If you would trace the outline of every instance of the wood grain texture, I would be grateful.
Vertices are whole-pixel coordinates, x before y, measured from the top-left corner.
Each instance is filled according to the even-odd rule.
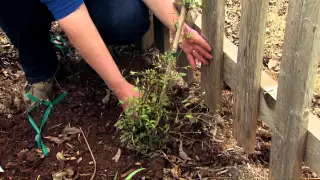
[[[190,68],[185,68],[189,66],[190,66],[187,56],[179,47],[178,51],[178,55],[176,63],[176,68],[177,72],[182,72],[186,74],[186,76],[182,77],[187,84],[192,84],[194,80],[194,73],[192,69]]]
[[[225,1],[217,0],[203,0],[204,7],[202,14],[202,34],[208,42],[212,48],[213,61],[212,59],[209,65],[201,65],[201,81],[202,91],[205,92],[203,99],[205,103],[210,109],[214,113],[219,113],[221,108],[222,87],[223,83],[222,79],[223,71],[223,44],[224,32],[225,10]]]
[[[320,132],[319,128],[320,126],[320,121],[318,117],[314,115],[310,115],[309,120],[308,131],[307,133],[306,148],[304,161],[319,177],[320,173]]]
[[[272,138],[270,169],[269,179],[299,179],[300,177],[302,162],[304,159],[306,141],[309,119],[311,113],[311,102],[316,75],[317,63],[319,58],[320,36],[319,24],[320,24],[320,0],[297,0],[289,2],[289,6],[286,24],[286,29],[283,50],[283,57],[280,70],[278,97],[276,108],[274,131]]]
[[[256,136],[257,124],[259,107],[260,87],[263,54],[265,31],[266,22],[268,6],[268,0],[244,0],[242,6],[241,13],[239,42],[238,61],[236,67],[236,74],[237,80],[235,91],[234,121],[233,136],[237,141],[239,146],[243,147],[245,152],[250,153],[254,151]]]
[[[158,48],[161,53],[163,53],[170,50],[170,32],[168,28],[164,26],[162,22],[154,15],[153,17],[154,27],[154,34],[155,44],[157,48]]]
[[[150,48],[151,48],[155,41],[154,36],[154,26],[153,17],[153,13],[150,12],[150,27],[148,32],[142,37],[141,42],[138,43],[140,47],[142,50],[146,50]]]
[[[263,121],[274,133],[278,133],[274,127],[277,123],[277,121],[275,118],[275,111],[274,104],[276,104],[277,96],[278,83],[274,80],[267,74],[263,71],[262,71],[260,87],[261,89],[260,96],[259,115],[259,119]],[[320,133],[319,129],[320,125],[320,119],[314,115],[310,115],[307,136],[306,151],[305,158],[305,162],[311,169],[314,172],[319,176],[320,174]],[[234,91],[236,87],[236,73],[235,75],[237,61],[238,51],[238,47],[229,40],[228,38],[224,37],[224,67],[223,74],[224,82]],[[195,23],[197,31],[201,33],[202,15],[199,15]]]
[[[154,37],[154,26],[153,17],[153,13],[150,13],[150,28],[148,32],[143,36],[142,41],[142,49],[145,50],[150,48],[154,43],[155,42]]]

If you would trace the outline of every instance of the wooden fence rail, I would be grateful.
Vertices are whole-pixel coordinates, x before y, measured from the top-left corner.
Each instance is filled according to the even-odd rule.
[[[213,49],[214,63],[200,72],[203,89],[207,94],[205,103],[215,112],[219,108],[221,96],[221,82],[224,81],[235,93],[235,103],[234,107],[235,117],[233,134],[239,145],[248,153],[254,151],[257,122],[258,118],[267,124],[272,132],[272,144],[271,149],[269,179],[299,179],[300,175],[302,162],[309,166],[316,174],[320,176],[320,119],[311,113],[311,101],[315,78],[317,65],[320,55],[320,0],[301,0],[289,1],[289,8],[286,25],[285,39],[283,49],[283,59],[281,65],[279,84],[262,70],[262,62],[266,17],[269,0],[243,0],[240,27],[239,48],[223,35],[224,25],[224,1],[218,0],[203,0],[205,6],[202,13],[195,19],[194,27],[197,31],[202,33]],[[155,35],[156,45],[164,52],[169,46],[169,33],[155,17]],[[192,77],[192,72],[187,74]]]

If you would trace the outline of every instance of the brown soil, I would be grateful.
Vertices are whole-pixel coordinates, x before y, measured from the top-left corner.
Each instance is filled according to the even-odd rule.
[[[199,121],[181,119],[179,131],[170,131],[170,139],[160,156],[151,159],[143,156],[134,151],[124,148],[119,141],[119,133],[114,126],[120,115],[121,109],[115,96],[111,95],[108,105],[103,105],[102,100],[106,93],[107,88],[99,78],[85,69],[74,50],[68,56],[62,57],[61,53],[57,52],[64,67],[57,76],[57,95],[67,91],[67,97],[54,107],[43,131],[43,137],[58,137],[66,126],[81,128],[88,140],[97,164],[97,170],[95,179],[112,179],[117,174],[120,180],[132,170],[142,167],[147,168],[136,177],[144,177],[148,179],[170,179],[174,177],[195,178],[201,178],[227,177],[233,179],[253,179],[257,177],[267,177],[266,165],[262,163],[268,160],[268,153],[264,154],[259,151],[253,156],[245,155],[240,148],[236,147],[231,135],[231,128],[232,124],[231,111],[233,99],[232,95],[227,89],[224,93],[224,104],[223,117],[208,118],[201,113],[206,111],[199,98],[200,94],[199,81],[189,87],[177,86],[175,93],[176,99],[174,99],[177,105],[188,96],[193,100],[189,108],[198,113]],[[0,143],[0,164],[6,172],[0,174],[0,178],[7,179],[52,179],[52,174],[57,172],[70,170],[74,171],[74,177],[81,179],[89,179],[93,172],[94,167],[90,153],[82,135],[76,136],[72,139],[60,144],[45,139],[46,146],[51,150],[47,157],[43,157],[34,141],[35,133],[28,121],[25,111],[29,106],[23,106],[21,100],[25,79],[18,63],[18,54],[12,46],[7,46],[1,52],[1,69],[0,77],[2,85],[0,89],[2,97],[0,102],[8,111],[1,112],[0,119]],[[128,54],[118,62],[125,75],[130,70],[138,70],[140,66],[154,55],[153,50],[142,53],[128,49],[121,54]],[[55,155],[60,152],[76,159],[61,163]],[[183,150],[192,160],[183,160],[183,156],[179,155],[179,146],[181,139],[183,143]],[[40,110],[31,114],[38,123],[45,109],[44,105]],[[122,149],[119,161],[115,162],[113,158],[117,153],[118,149]],[[134,57],[133,62],[128,61]],[[263,148],[266,152],[269,149]]]
[[[121,109],[115,96],[111,96],[107,106],[101,101],[106,94],[107,88],[99,78],[88,71],[83,69],[83,65],[77,61],[73,53],[72,61],[61,60],[65,67],[57,77],[57,95],[65,91],[68,93],[65,99],[54,107],[43,131],[43,136],[59,137],[65,127],[69,126],[83,129],[85,135],[88,140],[97,163],[97,170],[95,179],[112,179],[116,174],[120,177],[135,169],[142,167],[148,168],[145,172],[140,173],[140,177],[144,176],[148,179],[161,179],[174,176],[189,177],[232,177],[236,179],[255,177],[255,172],[247,168],[250,158],[243,154],[239,148],[235,149],[234,142],[231,137],[231,121],[228,120],[230,116],[230,100],[227,90],[225,94],[225,110],[223,114],[227,121],[221,118],[212,120],[209,124],[205,124],[197,122],[184,122],[180,124],[181,132],[172,132],[171,139],[162,157],[151,159],[142,156],[134,151],[127,149],[120,144],[117,130],[113,127],[120,115]],[[1,151],[0,162],[5,171],[0,177],[4,179],[43,179],[52,179],[52,174],[60,171],[73,170],[75,175],[83,179],[88,179],[92,174],[94,167],[89,150],[82,136],[76,136],[60,145],[45,138],[46,145],[50,150],[49,156],[44,158],[34,142],[35,132],[29,124],[25,111],[27,107],[13,103],[6,107],[12,111],[0,114],[0,133]],[[1,94],[6,96],[2,100],[10,103],[12,99],[20,99],[24,92],[14,87],[22,87],[25,82],[24,77],[16,61],[17,57],[12,60],[8,54],[17,56],[16,52],[12,47],[8,47],[2,56],[3,60],[11,65],[1,64],[2,70],[0,77],[3,84]],[[201,105],[198,98],[200,91],[198,84],[187,89],[178,87],[176,92],[179,98],[175,100],[177,103],[187,96],[193,97],[193,104],[190,108]],[[121,59],[128,73],[128,64],[131,70],[135,70],[141,63],[138,56],[132,63],[128,62],[128,58]],[[183,140],[184,150],[192,160],[184,161],[179,155],[179,140]],[[72,156],[75,160],[60,162],[55,155],[59,152]],[[39,120],[42,116],[45,106],[32,114],[35,120]],[[117,163],[112,159],[120,147],[121,151],[120,159]],[[262,155],[257,155],[254,160],[258,162]],[[153,53],[143,53],[144,58]],[[205,110],[205,108],[197,108],[201,114],[201,109]],[[252,163],[251,168],[257,167]],[[129,52],[131,57],[135,53]],[[218,128],[213,125],[217,124]],[[181,138],[178,133],[182,134]]]
[[[124,149],[122,149],[121,157],[118,163],[113,162],[112,158],[116,153],[120,145],[116,137],[116,131],[113,126],[119,117],[121,109],[117,104],[116,98],[112,95],[108,105],[103,105],[101,100],[106,93],[106,88],[100,79],[85,72],[79,74],[78,63],[71,68],[75,71],[64,74],[64,78],[58,80],[60,87],[68,93],[65,99],[54,107],[52,111],[43,133],[44,136],[53,136],[58,137],[64,127],[68,125],[75,127],[81,127],[85,133],[97,161],[97,179],[109,179],[118,172],[121,174],[130,169],[136,167],[135,163],[137,162],[134,152]],[[1,175],[6,178],[19,179],[35,179],[39,176],[43,179],[52,179],[51,174],[62,169],[62,165],[56,158],[56,153],[62,151],[67,154],[78,158],[82,158],[78,165],[74,162],[70,163],[72,168],[75,172],[79,171],[80,175],[93,173],[93,165],[88,163],[92,161],[92,159],[82,136],[73,139],[60,145],[50,142],[46,139],[46,143],[50,150],[49,156],[45,158],[40,157],[34,142],[35,132],[31,127],[28,121],[27,116],[22,110],[16,114],[8,114],[0,116],[1,123],[0,127],[1,139],[0,137],[1,146],[0,150],[1,154],[0,159],[1,164],[5,169],[5,173]],[[43,113],[43,111],[34,114],[34,119],[39,119]],[[2,87],[10,87],[9,83]],[[61,89],[58,93],[62,93]],[[11,69],[16,69],[12,66]],[[80,179],[87,179],[88,177]]]

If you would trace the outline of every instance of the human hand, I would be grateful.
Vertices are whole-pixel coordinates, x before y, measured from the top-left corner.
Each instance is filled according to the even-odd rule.
[[[186,53],[189,63],[193,70],[197,70],[196,61],[195,62],[196,59],[201,62],[201,63],[206,65],[209,64],[209,60],[213,58],[211,54],[211,50],[212,50],[210,46],[198,32],[187,25],[185,24],[182,30],[181,35],[182,40],[181,38],[180,48]]]
[[[123,102],[122,105],[122,107],[124,110],[129,107],[128,100],[132,98],[139,98],[141,97],[141,93],[139,92],[135,86],[127,82],[123,82],[118,86],[117,87],[114,91],[119,100]]]

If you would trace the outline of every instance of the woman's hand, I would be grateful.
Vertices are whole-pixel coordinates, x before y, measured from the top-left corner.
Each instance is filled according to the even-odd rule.
[[[199,33],[185,24],[182,30],[181,36],[181,40],[180,47],[186,54],[190,64],[193,70],[197,70],[196,61],[195,62],[196,59],[201,62],[201,63],[206,65],[209,64],[209,60],[213,58],[211,54],[211,48],[210,46]]]
[[[140,98],[141,96],[141,94],[135,86],[126,81],[118,85],[114,91],[119,100],[123,102],[122,107],[124,110],[129,107],[128,100],[134,98]]]

